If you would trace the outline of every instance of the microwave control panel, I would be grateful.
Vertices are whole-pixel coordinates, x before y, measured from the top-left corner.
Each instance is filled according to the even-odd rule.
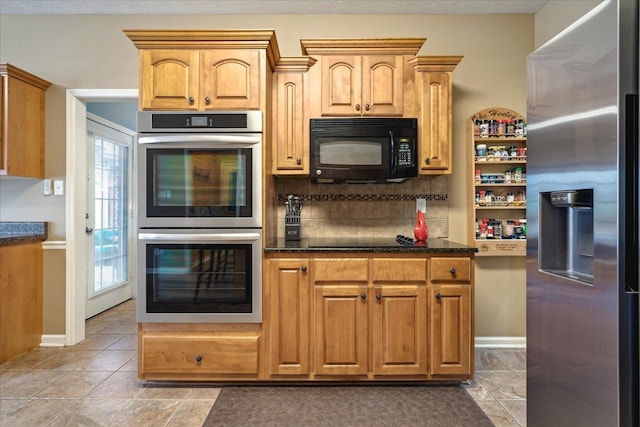
[[[402,139],[398,145],[397,162],[397,167],[410,167],[414,166],[414,153],[411,145],[408,140]]]

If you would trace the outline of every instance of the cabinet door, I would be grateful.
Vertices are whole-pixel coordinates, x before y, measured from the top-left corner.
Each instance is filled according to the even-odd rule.
[[[471,376],[471,321],[470,317],[471,305],[471,289],[469,285],[433,285],[430,294],[430,340],[431,344],[430,357],[430,372],[432,376],[449,375],[467,377]]]
[[[388,116],[402,116],[403,112],[403,56],[391,55],[389,56],[362,56],[362,68],[363,72],[362,81],[362,115]]]
[[[368,322],[367,285],[349,285],[345,284],[336,286],[330,285],[315,286],[315,300],[314,304],[315,318],[315,375],[366,375],[368,371]]]
[[[275,120],[273,145],[274,167],[274,174],[281,175],[301,175],[309,173],[308,148],[308,112],[306,106],[306,91],[308,84],[308,76],[304,73],[276,73],[274,82],[276,89],[274,94],[276,105],[273,112]]]
[[[282,260],[271,260],[269,270],[270,308],[271,312],[270,321],[270,363],[272,375],[301,375],[309,373],[309,349],[310,345],[309,334],[309,300],[307,267],[308,259],[284,259]]]
[[[418,74],[417,78],[421,79],[421,110],[419,120],[420,133],[419,138],[419,170],[421,174],[446,174],[451,173],[451,148],[452,138],[451,127],[452,123],[451,82],[450,73],[442,72],[426,72]]]
[[[331,116],[348,116],[361,115],[362,105],[362,97],[361,93],[362,89],[362,60],[360,56],[338,55],[333,56],[329,55],[321,58],[322,91],[321,102],[321,114]]]
[[[375,301],[373,301],[373,375],[427,375],[426,354],[427,350],[427,320],[426,285],[421,285],[390,284],[374,286]]]
[[[227,109],[231,110],[238,109],[260,109],[260,53],[257,49],[202,50],[202,70],[200,83],[202,88],[198,102],[200,110]]]
[[[140,50],[141,89],[139,107],[144,110],[194,110],[198,109],[199,75],[199,52],[195,50]]]

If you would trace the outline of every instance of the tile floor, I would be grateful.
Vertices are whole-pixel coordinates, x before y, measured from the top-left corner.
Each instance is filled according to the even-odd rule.
[[[0,366],[0,426],[91,426],[190,427],[202,425],[219,392],[217,387],[202,385],[147,384],[137,378],[137,342],[134,301],[128,301],[86,321],[86,339],[77,345],[63,348],[38,348]],[[526,390],[525,351],[520,349],[477,349],[476,354],[476,379],[466,386],[468,391],[497,426],[524,426],[526,421]]]

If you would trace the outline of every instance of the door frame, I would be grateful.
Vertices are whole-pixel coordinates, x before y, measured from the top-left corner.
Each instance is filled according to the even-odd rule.
[[[65,304],[65,346],[73,345],[85,339],[85,318],[86,280],[85,274],[86,264],[86,256],[83,241],[80,237],[84,236],[85,221],[83,215],[86,210],[86,179],[81,175],[86,168],[78,163],[86,163],[86,121],[87,117],[86,102],[109,102],[130,101],[138,98],[138,89],[67,89],[66,94],[66,168],[67,190],[65,212],[66,241]],[[133,286],[134,296],[136,287]]]

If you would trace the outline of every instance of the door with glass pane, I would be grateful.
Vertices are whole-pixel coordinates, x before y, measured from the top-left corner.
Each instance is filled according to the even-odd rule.
[[[87,121],[87,210],[86,214],[87,284],[86,319],[133,297],[133,287],[130,280],[133,276],[132,267],[133,246],[132,201],[132,158],[133,132],[92,115]]]

